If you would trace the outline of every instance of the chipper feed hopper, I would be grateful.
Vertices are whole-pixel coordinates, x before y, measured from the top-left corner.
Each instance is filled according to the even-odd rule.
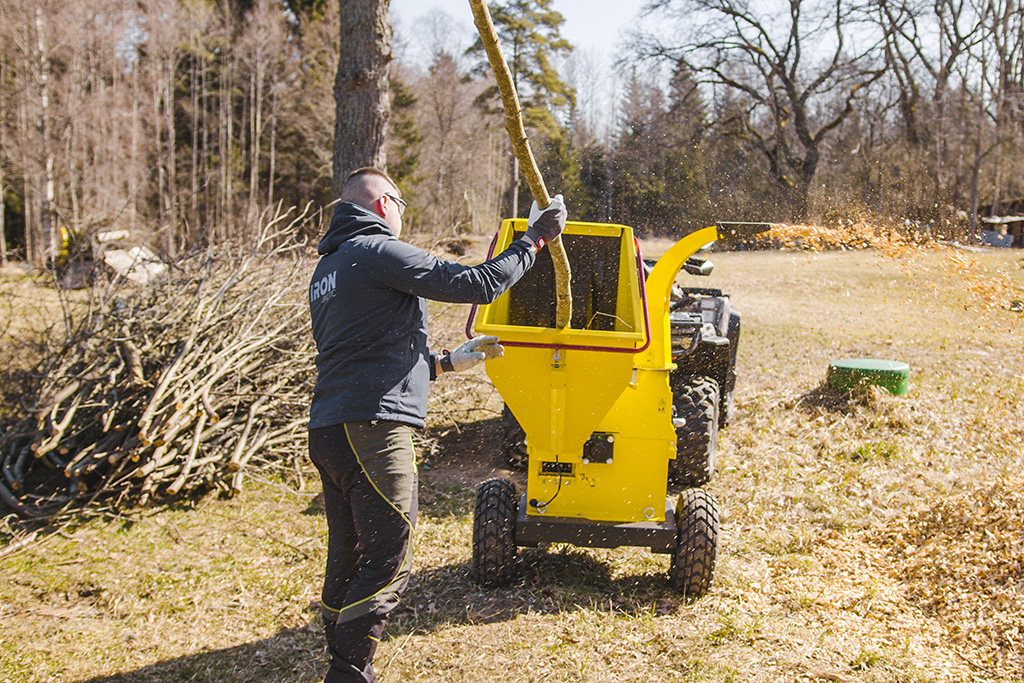
[[[468,331],[499,336],[505,348],[504,357],[486,361],[487,373],[525,432],[528,455],[527,491],[520,498],[512,481],[490,478],[478,486],[474,519],[474,565],[478,581],[485,585],[508,585],[514,578],[517,547],[562,542],[584,547],[640,546],[671,555],[670,581],[680,593],[696,597],[708,591],[713,576],[718,534],[718,514],[715,501],[703,488],[689,488],[670,498],[668,494],[668,462],[676,457],[677,437],[669,375],[673,368],[669,316],[670,291],[679,271],[691,255],[717,238],[715,227],[696,231],[676,243],[657,263],[646,279],[637,241],[628,226],[569,222],[561,238],[572,266],[572,318],[567,328],[556,328],[552,265],[546,249],[540,252],[537,263],[517,285],[471,317]],[[527,229],[524,219],[504,221],[493,249],[498,252]]]

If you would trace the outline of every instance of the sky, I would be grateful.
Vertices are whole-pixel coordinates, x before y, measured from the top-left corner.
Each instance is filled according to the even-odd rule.
[[[630,27],[644,0],[553,0],[551,7],[564,15],[565,21],[562,26],[562,34],[575,48],[600,53],[609,52],[621,40],[620,30]],[[441,10],[451,17],[456,25],[463,24],[459,31],[470,34],[475,30],[472,13],[468,0],[391,0],[390,8],[393,21],[397,21],[401,30],[410,33],[410,27],[417,27],[417,21],[433,9]]]
[[[619,55],[624,31],[632,28],[645,0],[553,0],[551,7],[561,13],[565,19],[560,32],[574,47],[574,54],[584,59],[583,66],[593,72],[588,74],[589,88],[577,87],[578,102],[599,135],[608,133],[613,120],[618,80],[614,72],[613,59]],[[427,65],[431,52],[430,45],[438,40],[438,32],[450,53],[459,55],[475,40],[476,30],[468,0],[391,0],[390,9],[392,22],[396,28],[396,49],[400,59],[410,64]],[[447,15],[448,20],[440,27],[429,17],[439,11]]]

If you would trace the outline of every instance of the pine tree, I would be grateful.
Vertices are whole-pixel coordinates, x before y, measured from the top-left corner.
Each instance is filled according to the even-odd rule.
[[[688,68],[680,63],[677,67],[669,84],[667,109],[662,126],[664,133],[664,166],[665,192],[662,203],[664,224],[660,227],[675,234],[685,234],[714,220],[709,210],[705,169],[704,135],[706,130],[705,107],[701,93]]]
[[[559,130],[556,113],[571,105],[575,97],[573,91],[565,84],[552,64],[552,58],[559,54],[567,54],[573,47],[561,36],[560,29],[565,17],[551,8],[552,0],[513,0],[505,3],[488,4],[522,106],[524,123],[532,137],[541,137],[532,144],[536,150],[565,132]],[[519,182],[518,163],[513,156],[509,188],[510,204],[509,215],[519,215]],[[478,74],[485,73],[490,69],[479,37],[466,53],[480,56],[481,61],[474,71]],[[497,86],[491,86],[480,97],[480,105],[492,109],[498,101]],[[556,192],[562,190],[552,185]]]
[[[619,117],[613,169],[615,220],[629,225],[645,233],[654,232],[661,227],[663,202],[665,193],[664,152],[662,143],[664,116],[664,96],[660,89],[641,79],[633,72],[626,84]]]

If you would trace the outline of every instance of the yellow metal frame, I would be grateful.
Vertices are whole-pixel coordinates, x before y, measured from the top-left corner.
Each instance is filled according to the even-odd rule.
[[[672,366],[669,324],[669,305],[672,285],[685,261],[700,248],[717,239],[715,227],[700,230],[680,240],[661,257],[646,282],[646,320],[634,235],[628,226],[569,222],[563,234],[619,238],[619,272],[614,330],[574,330],[509,324],[510,301],[516,288],[481,309],[474,328],[476,334],[497,334],[505,345],[504,357],[486,361],[488,375],[526,432],[529,463],[527,490],[527,516],[569,518],[621,523],[664,520],[668,461],[675,456],[676,437],[672,421],[672,397],[667,376]],[[599,439],[613,439],[611,462],[590,462],[585,455],[585,444],[596,434]],[[508,245],[525,226],[525,220],[506,220],[499,231],[496,252]]]
[[[644,310],[639,301],[634,299],[634,294],[639,291],[639,276],[636,265],[637,253],[632,229],[621,225],[573,222],[566,225],[563,235],[578,235],[620,239],[619,279],[614,330],[555,328],[506,324],[513,291],[506,292],[490,305],[481,308],[475,328],[480,334],[493,334],[506,341],[557,346],[587,346],[626,349],[638,349],[645,344],[647,337]],[[501,253],[516,237],[516,233],[525,231],[527,227],[526,219],[510,219],[503,222],[495,248],[495,253]]]

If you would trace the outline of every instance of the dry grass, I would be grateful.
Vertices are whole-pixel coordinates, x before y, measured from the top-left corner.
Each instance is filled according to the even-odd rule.
[[[382,681],[852,681],[865,682],[1014,681],[1024,679],[1024,572],[1020,539],[1024,454],[1024,319],[1008,309],[1021,293],[1020,251],[970,254],[915,248],[900,254],[882,250],[811,253],[756,252],[715,254],[716,272],[701,284],[725,288],[743,313],[736,420],[722,435],[718,474],[711,487],[724,513],[718,572],[712,594],[694,604],[681,601],[666,585],[667,558],[636,549],[582,550],[564,546],[523,552],[520,578],[509,590],[483,591],[469,579],[472,487],[498,468],[497,396],[481,376],[443,378],[434,389],[431,429],[426,434],[417,561],[413,582],[390,625],[377,659]],[[269,471],[232,500],[206,498],[191,506],[97,514],[0,556],[0,681],[279,681],[293,683],[321,680],[326,663],[315,612],[326,528],[311,471]],[[902,359],[911,365],[911,395],[902,399],[874,392],[839,395],[822,386],[829,359],[862,356]],[[438,345],[457,344],[467,311],[462,307],[435,306],[432,334]]]

